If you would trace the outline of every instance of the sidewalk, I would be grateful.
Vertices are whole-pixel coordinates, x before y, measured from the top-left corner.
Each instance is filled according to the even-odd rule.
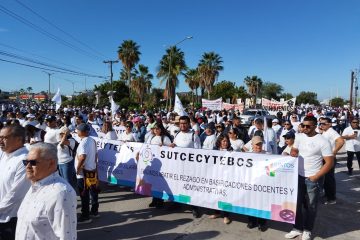
[[[248,217],[234,214],[229,215],[233,221],[230,225],[225,225],[221,218],[210,220],[207,214],[211,214],[211,210],[201,209],[202,215],[199,219],[193,219],[190,208],[186,206],[182,209],[172,210],[148,208],[151,198],[140,196],[116,186],[105,186],[99,197],[100,205],[100,219],[94,219],[92,223],[78,226],[78,240],[115,240],[119,239],[164,240],[197,240],[208,239],[235,240],[260,239],[275,240],[284,239],[284,234],[291,230],[292,226],[286,223],[274,222],[268,222],[269,229],[263,233],[255,229],[249,230],[246,226]],[[338,156],[338,163],[336,167],[337,191],[337,205],[324,205],[320,202],[318,215],[313,235],[315,240],[322,239],[347,240],[360,239],[360,172],[356,161],[354,161],[354,174],[348,177],[347,172],[345,154],[343,150]]]

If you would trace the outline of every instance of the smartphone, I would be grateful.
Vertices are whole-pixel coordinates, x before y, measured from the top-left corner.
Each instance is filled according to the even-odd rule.
[[[358,131],[354,131],[354,134],[357,136],[358,135]]]

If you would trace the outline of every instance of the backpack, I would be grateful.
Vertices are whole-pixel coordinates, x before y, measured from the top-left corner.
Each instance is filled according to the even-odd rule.
[[[75,145],[73,149],[69,146],[68,147],[69,151],[69,155],[73,157],[74,160],[76,155],[76,154],[78,146],[79,146],[79,143],[73,138],[69,138],[69,140],[72,139],[75,141]]]

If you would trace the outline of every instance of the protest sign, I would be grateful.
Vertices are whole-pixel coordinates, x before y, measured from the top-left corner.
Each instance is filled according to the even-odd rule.
[[[222,98],[217,98],[219,99],[213,100],[202,99],[202,107],[206,107],[209,110],[220,110],[218,111],[222,110]]]
[[[280,111],[285,115],[289,112],[293,112],[295,110],[295,106],[296,98],[293,98],[286,101],[280,102],[274,99],[269,100],[269,99],[262,98],[262,107],[267,110],[270,114],[275,115],[276,115],[276,113]]]
[[[192,205],[221,210],[279,221],[291,223],[295,222],[296,211],[298,168],[297,159],[289,156],[247,153],[183,148],[170,148],[144,144],[140,150],[136,183],[136,193]]]

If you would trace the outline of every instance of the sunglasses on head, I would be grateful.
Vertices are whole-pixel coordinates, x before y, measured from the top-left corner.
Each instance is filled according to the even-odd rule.
[[[29,164],[31,165],[29,166],[37,166],[35,165],[39,162],[36,160],[28,160],[26,159],[22,161],[25,167],[26,166]]]

